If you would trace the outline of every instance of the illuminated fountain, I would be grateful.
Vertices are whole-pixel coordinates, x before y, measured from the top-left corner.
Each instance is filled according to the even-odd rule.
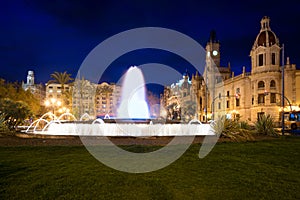
[[[116,119],[111,119],[108,114],[104,119],[95,119],[92,123],[88,123],[83,119],[90,119],[90,116],[86,113],[82,115],[78,122],[74,117],[75,121],[62,121],[60,117],[52,116],[53,120],[45,123],[46,124],[42,129],[38,130],[35,127],[32,132],[37,134],[58,135],[98,136],[130,136],[137,137],[160,136],[184,136],[207,135],[215,135],[212,126],[209,124],[202,124],[199,120],[193,119],[188,124],[174,123],[163,123],[159,120],[150,118],[148,105],[146,101],[145,88],[145,83],[143,75],[140,69],[136,67],[130,67],[126,73],[123,80],[122,89],[121,103],[118,110]],[[46,121],[42,118],[34,122],[35,124],[39,124],[40,121]],[[26,132],[30,132],[32,129],[28,128]]]
[[[120,107],[119,106],[117,117],[120,119],[149,119],[149,109],[147,103],[145,99],[146,98],[145,93],[145,83],[143,75],[140,69],[136,67],[130,67],[128,71],[126,72],[123,83],[122,92],[122,96]]]

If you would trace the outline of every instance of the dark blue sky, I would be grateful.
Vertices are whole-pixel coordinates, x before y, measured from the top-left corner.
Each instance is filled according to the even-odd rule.
[[[300,35],[300,11],[300,1],[282,1],[278,3],[258,0],[250,1],[251,4],[241,1],[139,1],[120,1],[114,0],[106,1],[52,0],[12,0],[0,2],[0,22],[1,26],[0,35],[1,40],[0,47],[0,66],[1,70],[0,77],[10,81],[20,80],[26,80],[27,70],[34,70],[36,77],[36,82],[47,82],[50,78],[50,74],[56,71],[62,72],[67,71],[75,76],[83,60],[94,47],[104,40],[120,32],[134,28],[151,26],[169,28],[183,33],[191,37],[205,47],[211,30],[216,30],[218,39],[221,43],[221,64],[226,66],[229,61],[236,74],[241,72],[242,66],[246,66],[248,72],[250,69],[250,61],[249,54],[254,41],[260,29],[260,19],[267,14],[271,19],[271,28],[279,38],[281,44],[285,43],[285,55],[290,57],[291,62],[300,65],[300,48],[298,48]],[[183,72],[189,67],[185,62],[165,52],[153,51],[138,51],[123,56],[115,61],[108,72],[114,72],[114,76],[108,73],[104,79],[111,81],[122,74],[130,65],[137,65],[149,62],[160,62],[176,68]]]

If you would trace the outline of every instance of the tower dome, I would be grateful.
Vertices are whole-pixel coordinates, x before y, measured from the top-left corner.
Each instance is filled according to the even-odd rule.
[[[280,53],[281,49],[280,47],[279,40],[274,32],[271,30],[270,25],[270,18],[266,16],[262,18],[260,22],[261,26],[260,32],[258,34],[250,52],[252,71],[251,69],[252,74],[258,73],[259,74],[265,72],[275,71],[279,71],[280,61]]]
[[[276,36],[274,32],[271,30],[270,25],[270,18],[266,16],[264,16],[261,21],[261,29],[254,43],[253,48],[256,48],[260,46],[268,47],[277,44],[279,47],[279,40]]]

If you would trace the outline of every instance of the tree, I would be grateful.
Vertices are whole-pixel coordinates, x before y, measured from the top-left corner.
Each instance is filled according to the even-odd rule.
[[[4,122],[10,130],[11,130],[15,129],[18,125],[22,124],[26,118],[30,117],[32,114],[28,106],[25,102],[21,101],[14,101],[8,98],[2,98],[4,99],[0,99],[0,114],[4,116]]]
[[[28,90],[26,91],[24,90],[19,82],[12,82],[14,83],[7,82],[3,79],[0,79],[0,99],[2,99],[7,98],[12,100],[13,101],[21,101],[25,102],[34,115],[38,115],[41,114],[41,108],[40,101]]]
[[[109,85],[105,85],[103,86],[97,86],[96,91],[97,94],[103,94],[112,93],[113,91],[113,90]]]
[[[69,74],[65,71],[66,72],[54,72],[54,73],[50,75],[52,79],[53,80],[48,81],[48,84],[55,83],[57,83],[61,85],[61,88],[63,97],[64,105],[69,108],[73,107],[72,106],[71,101],[72,103],[72,94],[70,90],[69,91],[65,91],[65,85],[71,83],[69,82],[75,79],[71,78],[71,74]]]
[[[49,81],[48,84],[51,83],[56,83],[61,84],[62,92],[64,92],[64,88],[65,84],[69,83],[71,81],[75,79],[71,78],[71,74],[68,74],[66,71],[62,73],[60,72],[55,72],[49,76],[53,79]]]
[[[75,106],[73,103],[73,112],[75,116],[79,118],[81,116],[85,113],[83,112],[88,112],[89,114],[94,113],[94,103],[92,99],[94,98],[96,89],[92,83],[83,77],[80,79],[76,78],[73,89],[73,101],[76,101],[77,103]],[[86,105],[86,109],[89,111],[85,111],[85,107]],[[78,103],[79,101],[79,105]]]
[[[5,117],[7,116],[3,113],[1,113],[0,116],[0,133],[6,133],[8,130],[9,132],[9,130],[5,122]]]

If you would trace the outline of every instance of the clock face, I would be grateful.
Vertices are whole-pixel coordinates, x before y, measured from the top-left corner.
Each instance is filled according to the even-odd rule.
[[[218,54],[218,51],[217,50],[213,50],[212,54],[215,56],[219,55]]]

